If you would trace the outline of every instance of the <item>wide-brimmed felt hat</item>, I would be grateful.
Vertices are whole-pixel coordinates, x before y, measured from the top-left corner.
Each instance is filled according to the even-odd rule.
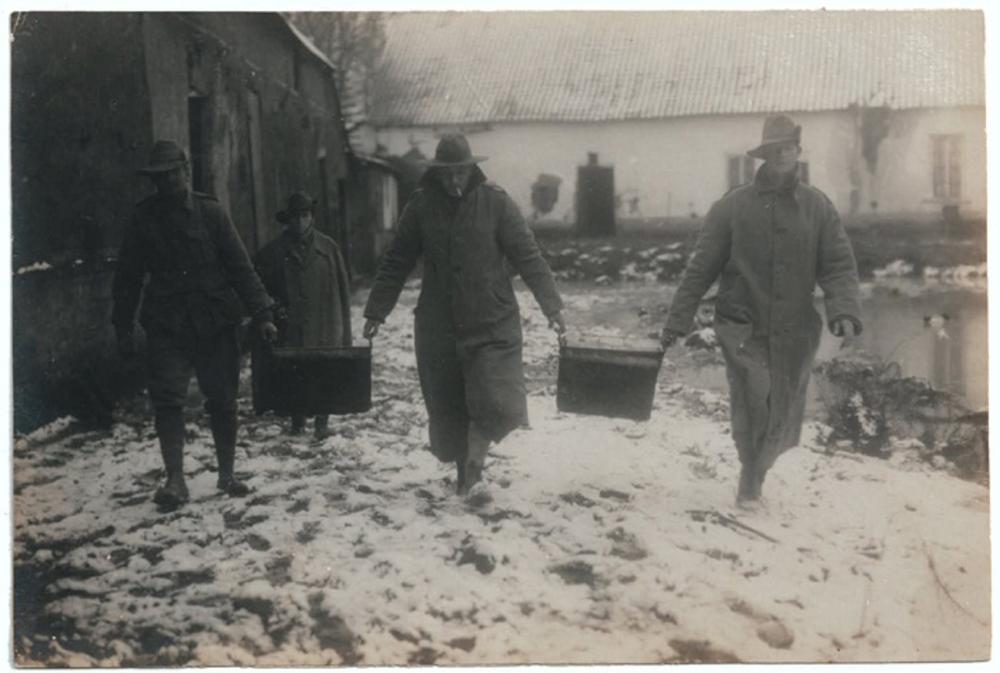
[[[434,159],[427,162],[427,167],[431,168],[470,165],[487,160],[485,156],[472,155],[469,144],[463,134],[446,134],[442,136],[437,146]]]
[[[287,223],[292,220],[295,216],[305,212],[313,212],[317,202],[305,192],[295,192],[288,197],[287,204],[284,210],[276,212],[276,219],[282,223]]]
[[[147,175],[168,172],[187,165],[188,161],[185,153],[176,142],[169,140],[157,140],[151,149],[149,162],[147,166],[138,169],[137,173]]]
[[[786,115],[773,115],[766,118],[763,126],[762,139],[760,145],[748,151],[748,155],[758,158],[765,158],[764,153],[765,148],[772,145],[791,141],[797,144],[801,142],[801,126],[797,125]]]

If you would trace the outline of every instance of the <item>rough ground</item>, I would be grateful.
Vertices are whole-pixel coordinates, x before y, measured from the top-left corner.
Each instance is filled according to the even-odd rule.
[[[726,400],[715,393],[661,378],[652,419],[647,424],[557,413],[554,394],[555,341],[528,295],[518,293],[524,311],[532,429],[516,432],[491,452],[487,488],[468,501],[454,497],[450,471],[424,450],[426,432],[411,350],[412,288],[376,340],[374,410],[339,421],[336,435],[322,442],[285,436],[280,420],[244,413],[238,467],[256,491],[244,500],[217,497],[210,434],[192,395],[187,470],[193,501],[176,513],[158,514],[150,498],[161,472],[149,416],[140,408],[125,412],[109,434],[80,433],[63,421],[17,441],[14,458],[16,664],[55,666],[424,664],[646,662],[978,660],[989,655],[990,616],[988,490],[914,462],[880,460],[844,452],[826,453],[810,438],[823,429],[810,425],[804,446],[787,453],[767,479],[765,508],[747,513],[732,507],[737,462],[726,429]],[[589,299],[581,295],[569,307],[583,312]]]

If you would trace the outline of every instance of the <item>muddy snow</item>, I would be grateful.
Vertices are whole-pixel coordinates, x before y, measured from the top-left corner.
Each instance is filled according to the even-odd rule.
[[[200,665],[207,666],[709,662],[819,662],[965,660],[989,657],[990,617],[988,490],[916,462],[881,460],[819,447],[816,423],[807,426],[803,445],[785,454],[765,481],[765,505],[752,513],[733,507],[738,463],[728,432],[728,403],[723,395],[672,380],[671,351],[657,390],[652,419],[645,423],[559,413],[555,401],[556,341],[528,294],[518,292],[525,322],[531,428],[517,431],[491,450],[486,484],[466,499],[455,497],[452,471],[426,451],[426,425],[412,353],[412,309],[417,291],[410,287],[375,342],[373,410],[334,422],[335,435],[322,441],[285,435],[283,419],[254,417],[244,396],[237,470],[255,489],[245,500],[217,496],[211,436],[195,395],[191,399],[186,470],[193,501],[175,513],[159,514],[150,499],[162,473],[149,413],[125,412],[110,433],[80,433],[67,421],[18,440],[14,454],[16,663],[68,666]],[[570,298],[569,317],[589,308],[586,295]]]

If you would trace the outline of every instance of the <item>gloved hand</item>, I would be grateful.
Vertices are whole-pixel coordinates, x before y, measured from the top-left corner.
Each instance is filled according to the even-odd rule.
[[[273,345],[277,342],[278,336],[278,329],[272,321],[267,320],[262,322],[257,325],[257,333],[262,342]]]
[[[664,351],[675,345],[678,340],[685,336],[684,334],[668,328],[663,328],[660,335],[660,341]]]
[[[367,319],[363,329],[363,337],[370,340],[376,336],[382,323],[379,320]]]

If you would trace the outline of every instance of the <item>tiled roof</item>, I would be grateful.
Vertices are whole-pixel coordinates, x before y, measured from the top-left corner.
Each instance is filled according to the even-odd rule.
[[[647,12],[449,12],[392,14],[388,16],[385,67],[375,85],[371,121],[378,126],[550,120],[599,121],[697,115],[841,109],[853,104],[889,105],[894,108],[985,105],[983,13],[970,11],[889,11]]]

